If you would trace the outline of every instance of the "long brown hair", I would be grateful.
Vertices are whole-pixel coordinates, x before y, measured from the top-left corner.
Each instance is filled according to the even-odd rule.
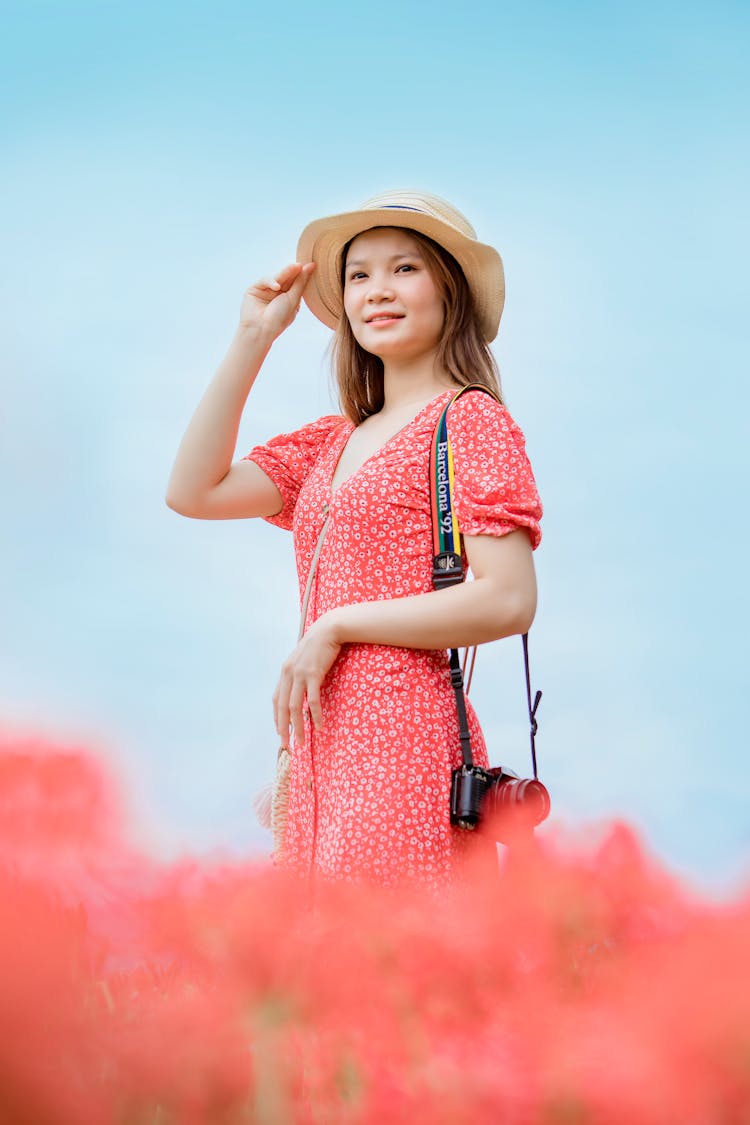
[[[479,328],[473,297],[461,267],[452,255],[432,239],[410,228],[400,228],[412,236],[419,245],[426,264],[442,295],[445,311],[443,333],[435,360],[456,381],[457,387],[476,382],[487,385],[503,402],[497,363]],[[384,406],[384,366],[380,358],[362,348],[353,335],[347,316],[343,311],[330,346],[332,371],[337,386],[340,409],[344,415],[357,425]],[[340,266],[340,281],[343,293],[346,258],[352,239],[343,247]]]

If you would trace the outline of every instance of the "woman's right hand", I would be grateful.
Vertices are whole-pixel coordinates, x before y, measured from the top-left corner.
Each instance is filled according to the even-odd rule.
[[[263,278],[247,289],[243,298],[240,314],[240,328],[258,329],[273,339],[280,335],[293,321],[299,309],[304,290],[315,268],[315,262],[305,263],[293,263],[286,266],[273,278]]]

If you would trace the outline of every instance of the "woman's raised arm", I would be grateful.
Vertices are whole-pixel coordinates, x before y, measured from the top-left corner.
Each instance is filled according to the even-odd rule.
[[[276,514],[282,508],[282,498],[276,486],[259,466],[248,460],[232,463],[242,414],[251,388],[274,341],[295,318],[303,292],[314,266],[295,263],[286,267],[273,279],[264,279],[249,288],[244,295],[238,328],[225,356],[197,407],[180,444],[167,487],[166,504],[184,516],[206,519],[244,518]]]

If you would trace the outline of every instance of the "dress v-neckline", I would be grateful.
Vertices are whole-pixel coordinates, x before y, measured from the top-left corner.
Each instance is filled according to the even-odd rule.
[[[364,470],[366,466],[376,458],[411,426],[420,419],[422,415],[448,394],[454,395],[454,390],[446,390],[426,403],[411,419],[400,428],[368,457],[351,473],[346,477],[333,489],[333,483],[339,463],[340,463],[350,439],[357,426],[349,420],[349,429],[343,445],[339,450],[329,481],[329,499],[332,501],[342,488],[357,475]]]

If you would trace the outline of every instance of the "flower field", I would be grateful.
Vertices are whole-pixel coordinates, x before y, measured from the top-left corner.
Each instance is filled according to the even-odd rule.
[[[750,1121],[750,892],[720,903],[705,901],[647,856],[630,828],[617,823],[574,845],[550,834],[537,847],[508,852],[492,880],[480,871],[440,897],[408,887],[387,890],[345,883],[301,882],[276,870],[263,857],[232,864],[193,859],[161,864],[130,846],[122,801],[100,761],[88,751],[7,735],[0,741],[0,1121],[14,1125],[195,1125],[233,1123],[343,1125],[493,1123],[508,1125],[747,1125]]]

